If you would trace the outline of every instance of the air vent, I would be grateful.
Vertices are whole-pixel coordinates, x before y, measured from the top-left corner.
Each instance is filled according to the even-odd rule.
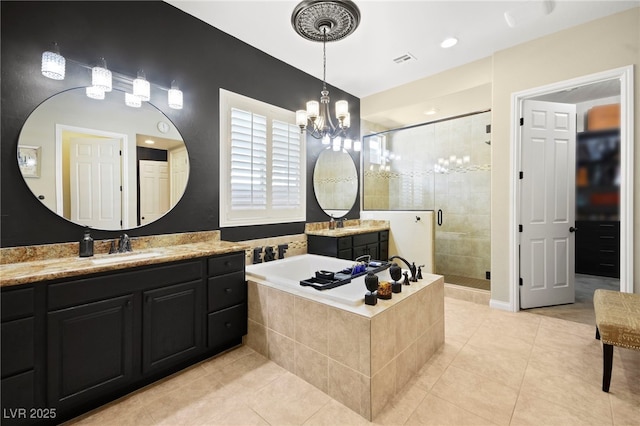
[[[408,62],[417,60],[412,54],[408,53],[406,53],[392,60],[397,64],[400,64]]]

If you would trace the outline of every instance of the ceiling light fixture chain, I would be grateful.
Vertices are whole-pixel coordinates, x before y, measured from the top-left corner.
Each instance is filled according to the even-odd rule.
[[[308,131],[311,136],[322,141],[326,145],[332,144],[334,150],[349,149],[360,150],[361,142],[352,140],[346,136],[346,131],[350,126],[350,115],[348,111],[348,102],[344,100],[337,101],[335,109],[338,125],[334,125],[329,109],[330,100],[326,82],[326,64],[327,60],[326,47],[327,42],[339,40],[351,34],[358,26],[360,19],[360,11],[352,0],[337,1],[305,0],[296,6],[291,19],[294,30],[303,37],[309,40],[323,43],[323,83],[320,101],[307,101],[306,110],[296,110],[296,122],[302,132]]]

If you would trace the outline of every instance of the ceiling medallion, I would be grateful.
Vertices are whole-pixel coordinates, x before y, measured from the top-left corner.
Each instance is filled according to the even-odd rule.
[[[291,17],[291,22],[294,29],[300,36],[309,40],[319,42],[327,42],[340,40],[351,34],[358,27],[360,20],[360,11],[354,2],[350,0],[334,1],[312,0],[308,0],[300,2],[294,10]]]

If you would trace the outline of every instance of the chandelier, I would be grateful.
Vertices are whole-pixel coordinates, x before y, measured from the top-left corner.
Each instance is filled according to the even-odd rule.
[[[320,102],[314,100],[306,102],[306,110],[296,110],[296,122],[302,132],[308,131],[311,136],[322,141],[326,145],[333,144],[333,149],[337,151],[343,147],[350,150],[353,144],[354,150],[359,151],[361,145],[359,141],[352,142],[346,133],[350,126],[350,117],[348,104],[347,100],[340,100],[335,103],[335,116],[338,121],[335,125],[330,112],[330,103],[329,92],[326,86],[326,42],[340,40],[351,34],[359,26],[360,16],[360,11],[353,1],[348,0],[338,1],[307,0],[298,4],[292,13],[291,22],[294,29],[301,36],[309,40],[323,43],[323,87],[321,93]]]

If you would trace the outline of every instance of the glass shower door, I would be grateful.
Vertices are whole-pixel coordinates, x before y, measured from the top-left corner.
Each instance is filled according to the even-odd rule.
[[[436,274],[443,275],[447,283],[488,290],[490,286],[489,276],[490,266],[490,183],[491,157],[489,128],[491,117],[490,112],[484,112],[450,120],[434,123],[434,156],[433,160],[434,180],[434,203],[436,214],[435,253]]]

